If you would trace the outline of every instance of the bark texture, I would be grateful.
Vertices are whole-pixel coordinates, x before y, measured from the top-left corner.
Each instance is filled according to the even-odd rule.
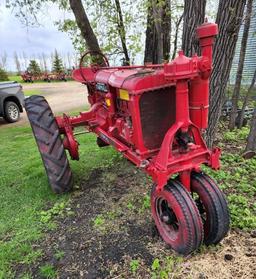
[[[251,122],[251,126],[249,135],[247,141],[246,150],[245,148],[245,153],[243,155],[244,158],[248,159],[254,156],[255,156],[256,152],[256,109],[254,109],[254,113]]]
[[[74,14],[76,21],[77,24],[81,32],[82,37],[84,38],[87,46],[89,50],[101,52],[97,38],[91,26],[81,0],[69,0],[70,6]]]
[[[161,63],[165,60],[169,60],[170,50],[170,43],[171,23],[170,4],[170,0],[161,1],[159,0],[149,0],[148,3],[147,24],[146,35],[145,51],[144,56],[144,63],[150,63],[157,64]]]
[[[235,52],[235,48],[243,16],[246,0],[220,0],[219,5],[216,22],[219,26],[219,34],[216,40],[213,53],[213,69],[210,82],[210,97],[209,120],[209,124],[206,135],[206,140],[209,147],[212,147],[219,119],[221,112],[221,108],[224,101],[226,87],[228,80],[233,59]]]
[[[201,24],[203,23],[205,18],[205,14],[206,0],[185,0],[184,3],[184,20],[183,27],[182,44],[182,48],[186,56],[191,56],[195,53],[200,54],[200,50],[199,43],[196,37],[195,29]]]
[[[247,45],[248,38],[250,26],[252,10],[252,6],[253,0],[248,0],[247,3],[246,14],[244,24],[243,36],[242,37],[240,52],[239,61],[237,71],[235,84],[233,93],[232,98],[232,109],[230,117],[229,128],[231,130],[235,129],[235,125],[237,114],[238,106],[238,102],[240,95],[241,84],[245,58]]]

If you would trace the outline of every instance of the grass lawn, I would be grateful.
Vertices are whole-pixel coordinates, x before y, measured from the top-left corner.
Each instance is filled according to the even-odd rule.
[[[24,83],[25,85],[25,83],[22,78],[21,76],[17,75],[10,75],[8,77],[10,82],[11,81],[16,81],[20,83]],[[46,82],[41,80],[38,80],[34,81],[34,83],[48,83]],[[52,82],[51,80],[51,83],[55,83],[62,82],[64,81],[53,80]],[[73,79],[69,79],[66,81],[70,81]]]
[[[0,165],[0,188],[1,190],[0,201],[0,278],[2,279],[15,277],[11,270],[12,264],[19,263],[29,264],[34,262],[37,258],[41,256],[42,251],[33,248],[32,243],[42,237],[45,228],[44,222],[42,222],[42,210],[52,207],[59,208],[70,198],[70,195],[55,196],[49,188],[46,176],[44,170],[30,127],[26,126],[23,127],[1,128],[0,135],[0,152],[1,156]],[[91,170],[105,164],[113,158],[114,150],[110,148],[103,149],[99,149],[95,143],[95,136],[91,134],[79,137],[81,156],[80,162],[72,162],[72,167],[77,184],[80,178],[89,174]],[[54,223],[49,222],[46,229],[54,228]]]
[[[24,83],[21,76],[17,75],[9,75],[8,77],[10,81],[16,81],[20,83]]]
[[[1,156],[0,165],[0,187],[1,191],[0,202],[0,279],[15,278],[12,267],[18,263],[26,265],[32,264],[43,255],[43,251],[33,245],[38,240],[43,237],[48,229],[57,229],[53,216],[61,214],[68,201],[72,198],[72,194],[68,194],[59,196],[52,193],[49,187],[42,163],[29,125],[21,127],[1,128],[0,133],[0,152]],[[243,160],[239,154],[239,149],[233,148],[235,146],[239,147],[245,139],[248,132],[248,127],[240,132],[224,133],[223,138],[220,144],[226,151],[222,158],[223,169],[218,172],[209,172],[218,182],[222,184],[222,188],[228,196],[229,204],[232,220],[232,227],[251,230],[256,228],[256,205],[255,201],[256,191],[256,158],[248,161]],[[80,162],[70,161],[75,180],[75,185],[79,185],[82,178],[89,176],[93,169],[108,166],[120,156],[112,147],[99,149],[95,142],[96,138],[92,133],[78,136],[80,152]],[[228,144],[232,146],[231,150],[225,149]]]

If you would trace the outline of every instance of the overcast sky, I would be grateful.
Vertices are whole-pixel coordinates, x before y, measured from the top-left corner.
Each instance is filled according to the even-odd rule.
[[[74,51],[71,41],[67,34],[60,32],[54,24],[55,21],[66,16],[64,12],[60,11],[54,6],[49,7],[40,17],[42,26],[35,28],[27,28],[21,24],[21,23],[11,10],[5,8],[5,0],[0,0],[0,54],[5,51],[8,55],[7,62],[7,66],[8,70],[16,70],[13,57],[15,51],[19,54],[26,53],[28,57],[32,57],[43,52],[49,55],[53,52],[55,48],[60,52],[64,54],[68,52],[73,53]]]

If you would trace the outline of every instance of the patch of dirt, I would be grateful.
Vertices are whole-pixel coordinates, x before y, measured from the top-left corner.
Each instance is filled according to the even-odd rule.
[[[58,229],[54,231],[49,231],[43,241],[36,244],[36,248],[41,248],[44,252],[42,259],[34,265],[19,265],[15,267],[17,278],[26,272],[31,272],[33,278],[42,278],[39,271],[40,267],[46,264],[52,264],[57,271],[59,278],[86,278],[90,279],[97,278],[199,278],[222,279],[235,278],[256,278],[256,235],[238,231],[232,231],[223,241],[220,245],[211,247],[202,247],[200,252],[186,258],[180,258],[175,255],[158,236],[150,214],[149,201],[149,194],[152,184],[150,180],[127,161],[122,160],[109,169],[97,169],[92,171],[90,177],[80,183],[80,189],[73,192],[70,206],[74,214],[57,220]],[[152,268],[153,259],[159,259],[159,265],[156,269]],[[64,252],[64,256],[60,258],[55,257],[58,250]],[[138,265],[133,269],[132,264],[134,260],[138,260]],[[163,277],[165,273],[168,277]]]

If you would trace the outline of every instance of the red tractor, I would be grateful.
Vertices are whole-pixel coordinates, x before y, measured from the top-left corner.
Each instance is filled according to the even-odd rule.
[[[93,56],[94,52],[88,52],[82,57],[79,69],[74,70],[73,78],[87,86],[89,102],[92,108],[86,112],[81,112],[78,116],[70,117],[65,114],[61,117],[54,117],[49,105],[42,96],[33,96],[26,100],[26,109],[38,146],[52,190],[57,193],[69,192],[72,187],[72,175],[65,149],[69,152],[71,159],[79,160],[78,144],[73,132],[75,127],[82,126],[87,130],[97,135],[97,142],[100,147],[111,145],[137,166],[151,176],[154,182],[151,193],[151,205],[153,218],[160,235],[176,252],[186,255],[197,249],[203,242],[207,245],[216,244],[220,242],[228,232],[230,220],[227,204],[224,195],[214,181],[201,170],[201,165],[205,164],[215,170],[219,169],[220,149],[216,148],[212,150],[208,149],[202,137],[202,132],[207,128],[208,120],[209,96],[209,79],[212,67],[212,51],[214,39],[218,32],[217,24],[205,23],[196,29],[202,52],[202,56],[185,57],[180,50],[178,57],[171,62],[159,65],[110,67],[107,58],[101,53],[103,65],[94,64],[89,67],[83,67],[83,60],[88,53]]]

